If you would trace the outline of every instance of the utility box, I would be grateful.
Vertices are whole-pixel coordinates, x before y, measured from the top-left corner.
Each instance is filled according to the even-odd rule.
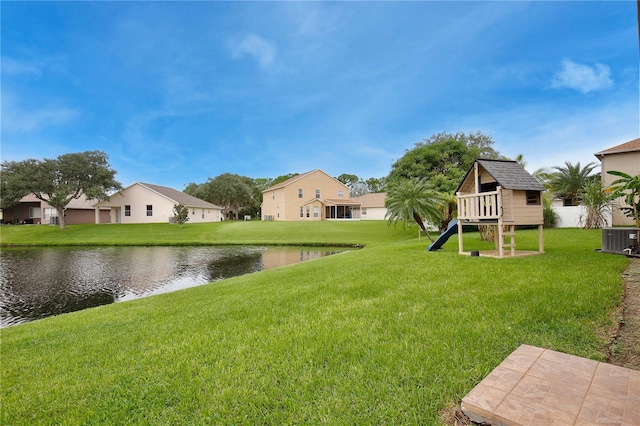
[[[640,244],[638,237],[640,233],[640,229],[636,228],[602,228],[602,245],[601,252],[618,253],[622,254],[624,249],[631,246]]]

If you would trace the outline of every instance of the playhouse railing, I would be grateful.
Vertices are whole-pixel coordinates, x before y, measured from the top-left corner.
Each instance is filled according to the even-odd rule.
[[[502,215],[502,188],[498,187],[496,191],[486,192],[475,194],[457,194],[458,204],[458,219],[463,220],[476,221],[492,219],[493,220],[499,219]]]

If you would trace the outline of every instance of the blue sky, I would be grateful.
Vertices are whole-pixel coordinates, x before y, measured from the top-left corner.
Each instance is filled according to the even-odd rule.
[[[419,141],[439,132],[481,132],[494,138],[496,149],[510,158],[522,153],[530,169],[597,160],[592,153],[640,137],[637,2],[30,2],[1,2],[1,160],[56,158],[60,154],[90,150],[104,150],[124,187],[139,181],[183,189],[188,182],[200,183],[227,171],[258,179],[320,168],[334,176],[349,172],[363,179],[386,176],[394,162]]]

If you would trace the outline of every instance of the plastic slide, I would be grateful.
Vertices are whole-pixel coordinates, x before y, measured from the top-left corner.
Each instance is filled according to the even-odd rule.
[[[433,243],[428,246],[427,251],[435,251],[441,248],[442,246],[450,237],[458,232],[458,225],[457,227],[458,221],[453,219],[449,224],[446,230],[441,234],[437,238]]]

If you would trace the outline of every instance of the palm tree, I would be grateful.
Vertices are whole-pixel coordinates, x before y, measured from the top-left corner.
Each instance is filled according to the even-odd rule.
[[[593,162],[589,163],[582,168],[579,162],[574,165],[566,161],[564,166],[556,166],[552,168],[556,171],[546,174],[546,186],[552,191],[555,196],[571,202],[572,205],[576,205],[580,199],[580,195],[587,182],[598,178],[598,174],[592,176],[591,172],[598,166]]]
[[[625,202],[632,207],[622,208],[622,210],[627,210],[627,216],[635,218],[636,227],[640,227],[640,175],[633,176],[619,171],[610,171],[607,173],[620,177],[620,179],[615,180],[610,187],[614,197],[620,196],[625,197]]]
[[[457,207],[458,207],[456,194],[452,192],[447,193],[441,193],[440,196],[439,207],[442,212],[442,218],[439,223],[439,231],[444,232],[448,227],[450,222],[457,217]]]
[[[596,229],[601,228],[606,225],[608,216],[610,211],[610,202],[612,199],[612,195],[603,189],[601,180],[600,179],[587,182],[583,188],[581,196],[583,202],[586,209],[586,215],[584,218],[583,227],[587,229]]]
[[[435,242],[427,231],[423,219],[435,224],[442,219],[441,200],[441,195],[430,188],[425,179],[411,179],[409,180],[404,180],[395,185],[388,190],[385,206],[387,209],[388,226],[392,223],[397,224],[398,220],[402,220],[404,224],[405,230],[411,220],[415,221],[423,232],[427,235],[431,242]]]

